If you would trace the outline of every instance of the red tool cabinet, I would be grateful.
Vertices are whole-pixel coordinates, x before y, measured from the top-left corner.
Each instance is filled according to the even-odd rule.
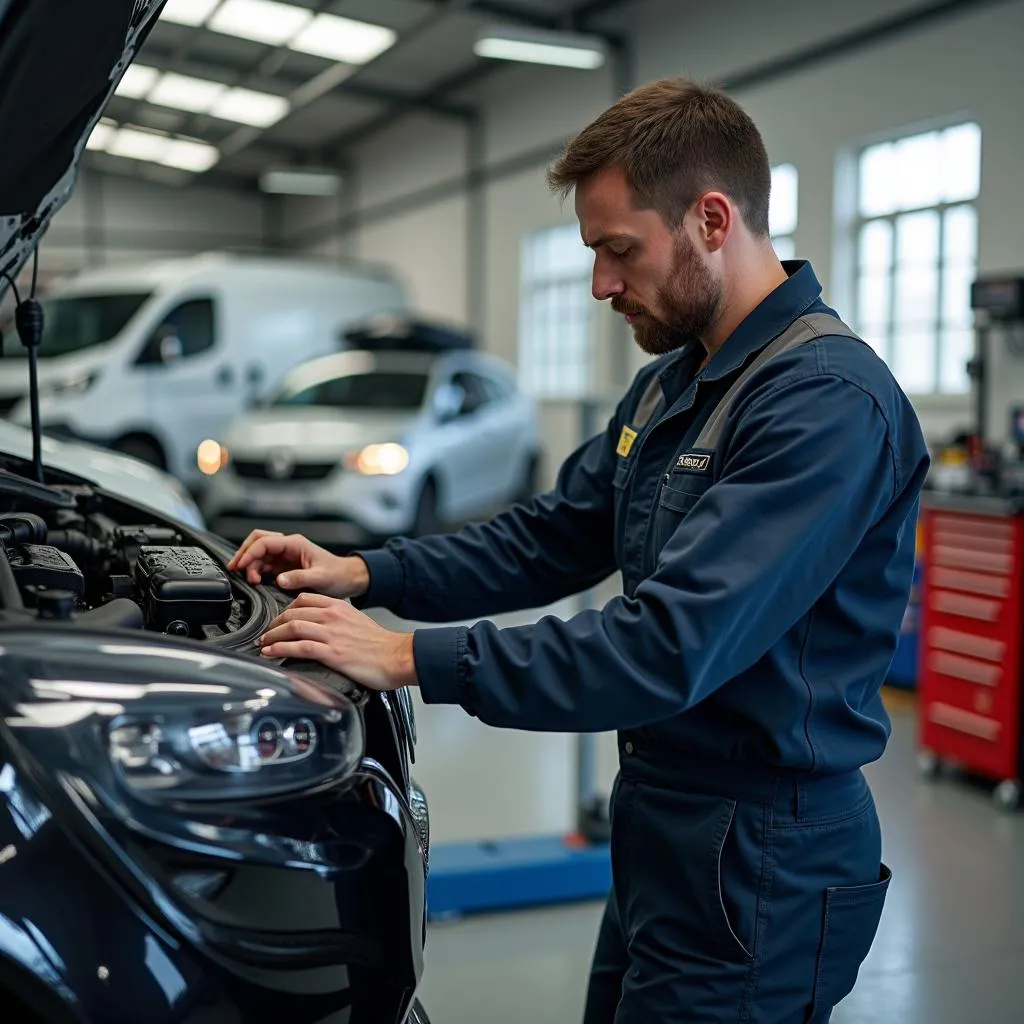
[[[1021,676],[1022,578],[1024,574],[1024,506],[994,498],[928,496],[923,503],[924,572],[922,582],[919,685],[919,729],[923,771],[934,772],[944,760],[998,783],[995,800],[1006,807],[1017,807],[1021,794]]]

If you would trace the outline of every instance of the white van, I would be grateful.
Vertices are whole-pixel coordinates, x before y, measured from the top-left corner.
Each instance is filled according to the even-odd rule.
[[[45,302],[44,338],[39,350],[40,412],[44,431],[58,437],[84,440],[133,455],[167,470],[191,487],[200,484],[195,452],[202,439],[218,436],[240,412],[275,389],[283,375],[297,364],[342,349],[345,328],[374,314],[407,312],[407,299],[401,284],[383,271],[304,258],[206,254],[184,259],[83,273]],[[9,338],[0,365],[0,412],[7,409],[15,422],[29,424],[28,367],[19,342]]]

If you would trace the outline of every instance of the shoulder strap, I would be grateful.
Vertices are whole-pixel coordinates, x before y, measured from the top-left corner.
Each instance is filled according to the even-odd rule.
[[[750,362],[720,401],[693,446],[694,449],[713,450],[718,444],[731,406],[737,394],[750,378],[776,356],[823,336],[842,336],[860,341],[860,337],[838,318],[826,313],[817,312],[807,314],[799,318],[769,344]]]

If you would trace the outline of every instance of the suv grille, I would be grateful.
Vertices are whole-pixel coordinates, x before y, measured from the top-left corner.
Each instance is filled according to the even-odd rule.
[[[240,460],[232,463],[236,475],[243,479],[267,481],[284,483],[298,481],[314,481],[323,480],[339,466],[338,462],[320,463],[296,463],[277,473],[272,473],[266,461]]]

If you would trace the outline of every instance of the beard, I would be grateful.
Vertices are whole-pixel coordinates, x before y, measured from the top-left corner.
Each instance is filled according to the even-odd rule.
[[[675,242],[673,257],[674,267],[666,284],[659,289],[657,299],[660,315],[657,319],[646,308],[619,297],[613,299],[611,305],[618,314],[643,315],[648,321],[632,324],[635,342],[647,355],[660,356],[678,350],[688,342],[703,336],[718,318],[722,296],[722,285],[701,260],[694,244],[687,235],[680,233]]]

